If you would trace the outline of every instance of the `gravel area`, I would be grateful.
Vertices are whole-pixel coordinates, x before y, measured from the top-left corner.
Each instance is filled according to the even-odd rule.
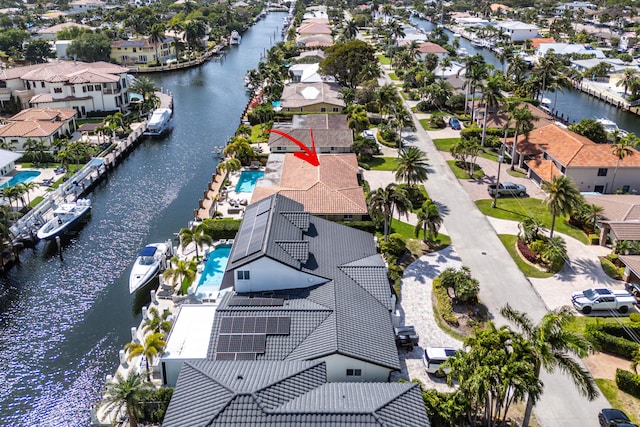
[[[432,302],[432,279],[438,276],[441,272],[450,267],[458,268],[462,266],[461,260],[453,247],[449,246],[441,251],[424,255],[407,267],[402,280],[402,297],[399,305],[401,325],[413,325],[420,336],[420,345],[414,348],[412,352],[399,350],[402,372],[392,379],[402,378],[408,380],[418,379],[429,387],[442,391],[450,390],[444,380],[426,373],[423,363],[422,358],[425,347],[449,347],[460,348],[462,343],[443,332],[435,322]]]

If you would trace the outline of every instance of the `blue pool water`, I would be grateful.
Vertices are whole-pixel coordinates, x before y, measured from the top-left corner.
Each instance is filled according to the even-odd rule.
[[[0,188],[4,188],[10,186],[14,186],[20,183],[25,183],[31,181],[42,173],[38,171],[22,171],[13,176],[7,183],[0,185]]]
[[[237,184],[235,188],[235,192],[238,193],[244,192],[249,193],[253,191],[258,180],[265,175],[263,171],[242,171]]]
[[[215,250],[210,253],[205,265],[197,287],[196,295],[200,294],[211,295],[216,294],[219,289],[222,279],[229,257],[231,249],[231,245],[220,245]]]

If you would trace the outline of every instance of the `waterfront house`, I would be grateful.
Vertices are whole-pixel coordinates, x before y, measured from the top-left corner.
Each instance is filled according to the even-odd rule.
[[[626,193],[640,191],[640,152],[632,148],[634,155],[630,155],[621,160],[612,154],[610,144],[597,144],[582,136],[554,124],[551,124],[531,131],[528,136],[518,135],[516,162],[528,171],[528,176],[536,182],[551,181],[553,177],[561,174],[570,177],[581,192],[587,192],[610,193],[618,191]]]
[[[68,3],[69,7],[68,14],[75,14],[90,11],[94,9],[101,8],[105,9],[106,3],[100,0],[73,0]]]
[[[640,242],[640,195],[634,194],[603,194],[589,193],[583,195],[586,202],[590,204],[594,204],[603,208],[602,217],[596,224],[600,231],[599,244],[603,245],[610,244],[613,248],[618,241],[623,241]],[[640,269],[633,267],[633,271],[640,272]],[[636,266],[640,266],[634,260],[630,259]],[[623,260],[628,267],[631,266]]]
[[[324,81],[333,80],[333,77],[329,78],[321,75],[319,72],[319,63],[303,63],[291,65],[288,70],[291,77],[293,83],[315,83]]]
[[[15,162],[22,157],[22,154],[16,153],[12,151],[8,150],[0,149],[0,176],[4,177],[5,176],[15,170]]]
[[[37,37],[52,41],[57,40],[57,35],[60,31],[74,27],[84,30],[93,30],[93,28],[89,26],[83,24],[79,24],[74,22],[67,22],[59,24],[53,26],[41,29],[36,32]]]
[[[301,115],[293,114],[291,122],[278,122],[273,125],[273,129],[282,131],[302,142],[307,146],[311,147],[310,129],[314,131],[314,141],[317,153],[350,153],[353,142],[353,131],[349,128],[346,114],[313,114]],[[299,146],[290,140],[276,133],[270,133],[268,144],[271,153],[288,153],[301,152],[302,150]]]
[[[47,147],[51,147],[55,139],[71,135],[76,129],[75,119],[78,113],[74,109],[52,108],[30,108],[21,111],[7,120],[5,125],[0,126],[0,141],[14,145],[14,150],[19,152],[24,150],[25,143],[29,140],[44,141]]]
[[[373,235],[311,215],[303,209],[303,205],[276,193],[248,206],[236,237],[222,281],[221,289],[229,289],[217,307],[208,354],[208,360],[314,360],[326,362],[328,381],[371,382],[388,382],[390,373],[400,368],[391,319],[395,304],[387,277],[387,269],[377,250]],[[255,323],[260,332],[259,342],[255,341],[249,348],[243,348],[242,330],[238,330],[240,323]]]
[[[174,38],[165,36],[160,42],[152,42],[149,37],[144,37],[131,40],[118,40],[111,43],[111,51],[110,58],[115,62],[124,65],[149,65],[166,64],[167,61],[176,59],[176,52],[173,44]]]
[[[602,59],[606,58],[604,52],[600,49],[595,48],[589,45],[581,44],[560,43],[552,42],[540,43],[538,47],[535,51],[535,56],[539,58],[545,56],[548,52],[552,51],[559,56],[578,54],[579,55],[590,55],[594,58]]]
[[[283,426],[362,425],[413,426],[430,427],[430,422],[424,404],[419,383],[376,383],[362,384],[329,382],[326,363],[320,362],[292,361],[203,361],[186,364],[182,372],[163,421],[163,427],[185,427],[211,425]]]
[[[117,65],[105,62],[84,63],[75,61],[71,62],[60,62],[41,64],[20,67],[0,69],[0,103],[3,107],[7,107],[13,99],[17,99],[21,109],[33,107],[42,108],[73,108],[78,112],[80,117],[86,117],[88,113],[99,112],[125,112],[129,110],[128,82],[127,77],[128,69]]]
[[[340,86],[333,83],[320,82],[318,83],[295,83],[285,85],[284,89],[281,96],[281,106],[285,112],[301,112],[310,113],[341,112],[346,105],[343,100],[340,91]]]
[[[449,56],[449,52],[445,49],[439,45],[435,43],[426,41],[428,42],[421,42],[419,45],[418,50],[420,57],[420,59],[424,61],[428,54],[435,54],[438,58],[439,61],[445,57]]]
[[[355,154],[322,154],[318,156],[320,165],[316,167],[290,154],[276,154],[272,153],[266,166],[267,176],[258,181],[251,198],[252,204],[273,194],[278,193],[302,204],[305,211],[317,216],[334,221],[360,221],[368,217],[368,213],[364,190],[360,185],[361,179],[361,173]]]
[[[524,23],[519,21],[496,21],[496,27],[504,32],[508,36],[511,41],[522,41],[534,38],[538,36],[539,29],[536,25]]]

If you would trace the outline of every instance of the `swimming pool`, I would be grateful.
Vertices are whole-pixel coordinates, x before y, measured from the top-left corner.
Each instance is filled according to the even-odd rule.
[[[15,175],[7,182],[1,185],[0,184],[0,188],[4,188],[10,186],[14,186],[20,183],[30,182],[42,173],[38,171],[21,171]]]
[[[200,278],[196,292],[196,296],[202,296],[215,297],[219,289],[222,279],[229,257],[231,250],[231,245],[220,245],[213,250],[209,255]]]
[[[253,191],[258,180],[265,175],[263,171],[242,171],[237,184],[235,188],[235,193],[249,193]]]

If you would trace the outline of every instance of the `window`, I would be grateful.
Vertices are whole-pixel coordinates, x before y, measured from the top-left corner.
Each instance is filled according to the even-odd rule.
[[[597,176],[607,176],[607,173],[608,169],[606,168],[599,168],[598,171]]]
[[[326,112],[326,107],[321,107],[320,110],[320,112]]]
[[[41,82],[41,88],[45,88],[45,82],[43,82],[45,81]]]
[[[347,369],[346,372],[346,376],[361,376],[361,369]]]
[[[238,270],[237,273],[237,279],[240,280],[250,280],[250,272],[248,271],[242,271]]]
[[[628,185],[624,185],[622,189],[622,192],[625,193],[629,193],[630,189],[630,186]]]
[[[54,88],[54,93],[62,93],[62,88]]]
[[[353,219],[353,215],[349,214],[345,214],[343,217],[344,220],[351,220]]]
[[[337,107],[333,107],[332,112],[337,112],[335,113],[339,112],[339,108]]]

